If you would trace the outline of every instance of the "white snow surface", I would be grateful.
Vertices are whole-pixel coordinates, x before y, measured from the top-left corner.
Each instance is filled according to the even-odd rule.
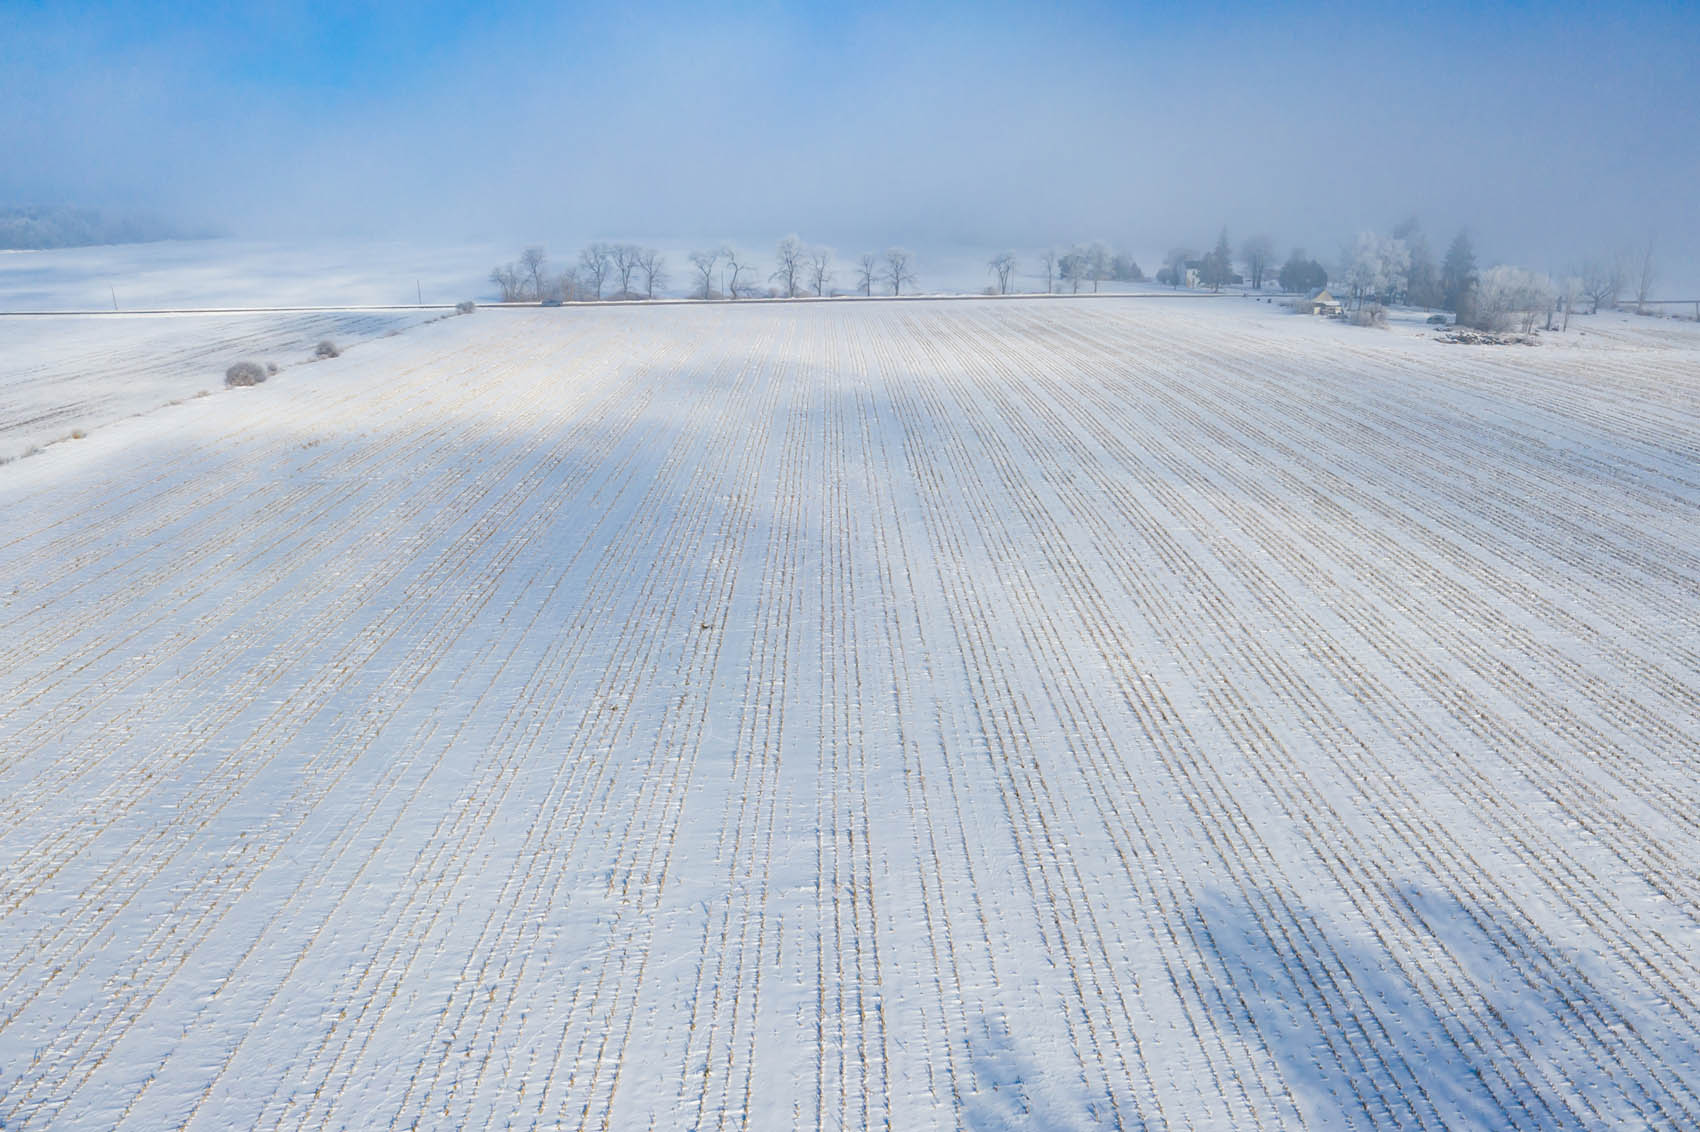
[[[341,358],[125,418],[0,470],[0,1127],[32,1129],[1700,1127],[1700,346],[1694,328],[1602,317],[1533,348],[1444,345],[1413,325],[1369,332],[1237,301],[1110,299],[479,311],[370,341]],[[104,349],[83,325],[58,324],[77,348]],[[0,368],[7,406],[29,370]]]
[[[437,311],[344,311],[243,314],[185,314],[166,317],[120,314],[0,318],[0,461],[8,461],[81,433],[221,388],[226,370],[235,362],[272,363],[281,369],[314,362],[317,344],[328,339],[341,350],[444,315]]]

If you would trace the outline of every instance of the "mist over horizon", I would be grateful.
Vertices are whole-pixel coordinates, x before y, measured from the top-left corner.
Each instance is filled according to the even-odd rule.
[[[1029,247],[1101,239],[1141,254],[1266,232],[1282,256],[1295,245],[1330,259],[1358,232],[1418,217],[1436,255],[1459,228],[1470,229],[1483,264],[1505,260],[1550,273],[1654,239],[1669,283],[1700,283],[1700,226],[1691,207],[1700,166],[1693,130],[1700,15],[1676,4],[1591,7],[1316,5],[1070,5],[1055,11],[1000,5],[805,7],[750,3],[713,11],[665,4],[638,12],[591,7],[486,9],[429,1],[372,5],[357,12],[315,2],[233,13],[214,5],[13,4],[0,45],[0,96],[24,110],[1,121],[0,201],[132,211],[251,239],[347,238],[550,243],[637,236],[680,243],[799,234],[846,250],[885,246]]]

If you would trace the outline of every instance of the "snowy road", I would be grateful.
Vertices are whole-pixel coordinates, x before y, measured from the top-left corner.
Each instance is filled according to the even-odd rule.
[[[1586,348],[1470,348],[1251,310],[1249,304],[1032,301],[536,311],[447,319],[275,379],[124,420],[0,470],[0,1128],[134,1128],[1695,1128],[1700,1116],[1700,336],[1596,335]]]

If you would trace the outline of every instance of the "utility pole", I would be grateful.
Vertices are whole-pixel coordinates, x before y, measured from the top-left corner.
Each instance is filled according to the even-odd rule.
[[[115,289],[114,285],[109,284],[109,290],[111,291],[113,307],[115,314],[118,310],[118,305],[116,300]]]
[[[418,305],[423,306],[422,295],[422,288],[419,280],[416,277],[416,296],[418,300]]]

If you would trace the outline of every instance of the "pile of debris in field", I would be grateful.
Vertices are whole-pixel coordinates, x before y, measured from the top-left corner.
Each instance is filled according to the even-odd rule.
[[[1438,341],[1460,344],[1489,345],[1521,344],[1532,346],[1538,345],[1538,337],[1533,334],[1498,334],[1467,329],[1456,329],[1436,336]]]

